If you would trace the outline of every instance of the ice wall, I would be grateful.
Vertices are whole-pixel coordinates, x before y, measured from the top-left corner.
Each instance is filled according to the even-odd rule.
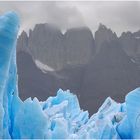
[[[9,129],[10,131],[11,125],[11,121],[10,117],[11,109],[11,104],[13,96],[13,94],[17,94],[16,83],[16,58],[15,54],[16,47],[15,49],[16,44],[16,40],[19,26],[19,20],[17,16],[14,12],[9,12],[11,13],[6,13],[6,14],[0,17],[0,137],[3,138],[9,138],[10,136]]]
[[[45,139],[64,139],[62,138],[71,139],[115,139],[140,138],[140,88],[136,89],[128,94],[125,99],[125,103],[118,103],[114,101],[109,97],[108,97],[99,109],[97,113],[89,117],[88,111],[84,111],[80,109],[79,103],[77,97],[68,90],[64,91],[60,89],[55,97],[49,97],[45,102],[39,102],[37,98],[32,99],[30,98],[24,101],[21,101],[18,95],[17,81],[16,58],[16,40],[19,27],[19,19],[15,12],[10,12],[0,17],[0,138],[22,139],[25,138],[30,139],[34,138]]]

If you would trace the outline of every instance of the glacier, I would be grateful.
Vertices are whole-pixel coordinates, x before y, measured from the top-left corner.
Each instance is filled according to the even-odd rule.
[[[118,103],[108,97],[98,111],[90,117],[88,111],[81,110],[77,96],[70,92],[69,90],[65,91],[61,89],[58,90],[56,96],[52,97],[49,97],[46,101],[42,102],[35,98],[33,99],[29,98],[24,101],[19,98],[17,80],[18,79],[16,63],[16,44],[18,31],[20,27],[20,22],[19,18],[15,12],[8,12],[0,17],[0,139],[25,139],[23,138],[31,139],[136,139],[140,138],[140,88],[135,89],[126,95],[124,103]]]

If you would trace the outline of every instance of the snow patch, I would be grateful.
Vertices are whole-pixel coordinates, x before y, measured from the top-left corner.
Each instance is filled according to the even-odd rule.
[[[134,37],[137,39],[140,39],[140,37],[136,36],[138,37]]]
[[[35,60],[35,63],[38,68],[42,70],[43,73],[47,73],[47,71],[54,71],[54,69],[45,64],[44,64],[38,60]]]

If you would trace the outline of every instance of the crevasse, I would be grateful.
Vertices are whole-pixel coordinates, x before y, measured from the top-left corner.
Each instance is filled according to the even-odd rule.
[[[79,103],[77,97],[68,90],[66,91],[59,89],[55,97],[49,97],[45,102],[39,102],[37,98],[33,99],[29,98],[23,102],[18,96],[17,79],[16,56],[16,43],[19,26],[19,19],[15,12],[9,12],[4,15],[0,17],[0,138],[22,139],[25,138],[30,139],[34,138],[45,139],[64,139],[62,138],[71,139],[125,139],[140,138],[140,88],[135,89],[135,90],[130,92],[126,97],[124,103],[118,103],[108,97],[99,109],[97,113],[89,117],[88,111],[84,111],[80,109]]]

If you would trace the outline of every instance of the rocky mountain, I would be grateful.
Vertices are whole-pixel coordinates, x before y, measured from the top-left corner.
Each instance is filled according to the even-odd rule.
[[[124,101],[124,97],[126,93],[135,88],[139,86],[140,82],[140,70],[138,62],[140,45],[139,40],[139,32],[131,33],[130,32],[124,33],[118,38],[116,34],[110,29],[105,26],[101,24],[98,29],[95,33],[95,41],[90,30],[86,27],[69,29],[66,33],[62,34],[60,30],[48,24],[39,24],[35,26],[34,30],[30,30],[29,37],[24,31],[19,37],[17,47],[17,58],[19,81],[19,86],[20,96],[24,99],[30,96],[33,97],[35,96],[42,100],[46,99],[49,95],[54,95],[59,88],[65,89],[69,89],[78,96],[80,102],[83,109],[88,109],[90,113],[94,113],[101,104],[106,97],[110,96],[118,101]]]
[[[112,30],[108,28],[104,25],[100,23],[98,29],[95,33],[95,45],[97,49],[96,48],[96,53],[98,53],[99,52],[101,47],[103,43],[108,42],[110,42],[117,39],[117,37],[116,33],[112,31]]]
[[[34,60],[38,60],[44,64],[46,64],[53,69],[58,70],[62,69],[68,65],[76,65],[85,64],[89,62],[94,54],[95,50],[94,40],[91,31],[86,27],[77,28],[73,29],[67,30],[65,34],[63,34],[60,30],[53,26],[48,24],[37,24],[34,29],[29,31],[29,36],[28,38],[24,31],[18,39],[17,51],[22,50],[21,48],[28,48],[30,53],[32,54]]]
[[[56,91],[60,88],[64,89],[65,90],[69,89],[73,92],[76,93],[80,100],[82,99],[82,96],[80,96],[80,92],[82,81],[83,75],[86,67],[82,66],[84,65],[74,67],[70,66],[62,70],[50,72],[49,70],[47,73],[43,73],[36,65],[32,57],[28,52],[21,51],[17,53],[17,57],[18,77],[18,83],[20,96],[23,100],[30,96],[31,97],[36,97],[41,100],[47,99],[50,95],[55,95]]]
[[[28,41],[28,37],[26,32],[24,30],[18,38],[17,43],[17,52],[22,51],[29,52]]]
[[[59,87],[56,87],[56,83],[54,82],[60,83],[57,81],[53,79],[56,78],[52,75],[48,73],[43,73],[36,65],[32,57],[29,53],[22,51],[21,51],[17,53],[17,61],[18,73],[18,77],[19,85],[18,83],[20,96],[23,99],[25,99],[30,96],[31,97],[38,97],[38,99],[47,99],[48,96],[51,95],[56,92],[54,88],[55,86],[58,90]]]
[[[140,64],[140,31],[134,33],[128,32],[123,32],[119,39],[120,43],[121,43],[122,47],[129,57],[131,57],[131,58],[133,62],[138,64],[139,66]]]
[[[121,47],[121,46],[117,40],[115,41],[107,42],[103,44],[102,45],[99,53],[95,57],[93,61],[87,66],[84,76],[83,81],[81,92],[85,96],[83,101],[81,102],[87,102],[90,104],[87,106],[92,106],[96,108],[100,107],[102,100],[103,102],[105,98],[109,96],[117,101],[123,102],[126,94],[137,87],[139,87],[140,82],[140,78],[139,77],[140,71],[135,63],[133,63],[129,57],[126,54]],[[93,107],[90,111],[95,109]]]

